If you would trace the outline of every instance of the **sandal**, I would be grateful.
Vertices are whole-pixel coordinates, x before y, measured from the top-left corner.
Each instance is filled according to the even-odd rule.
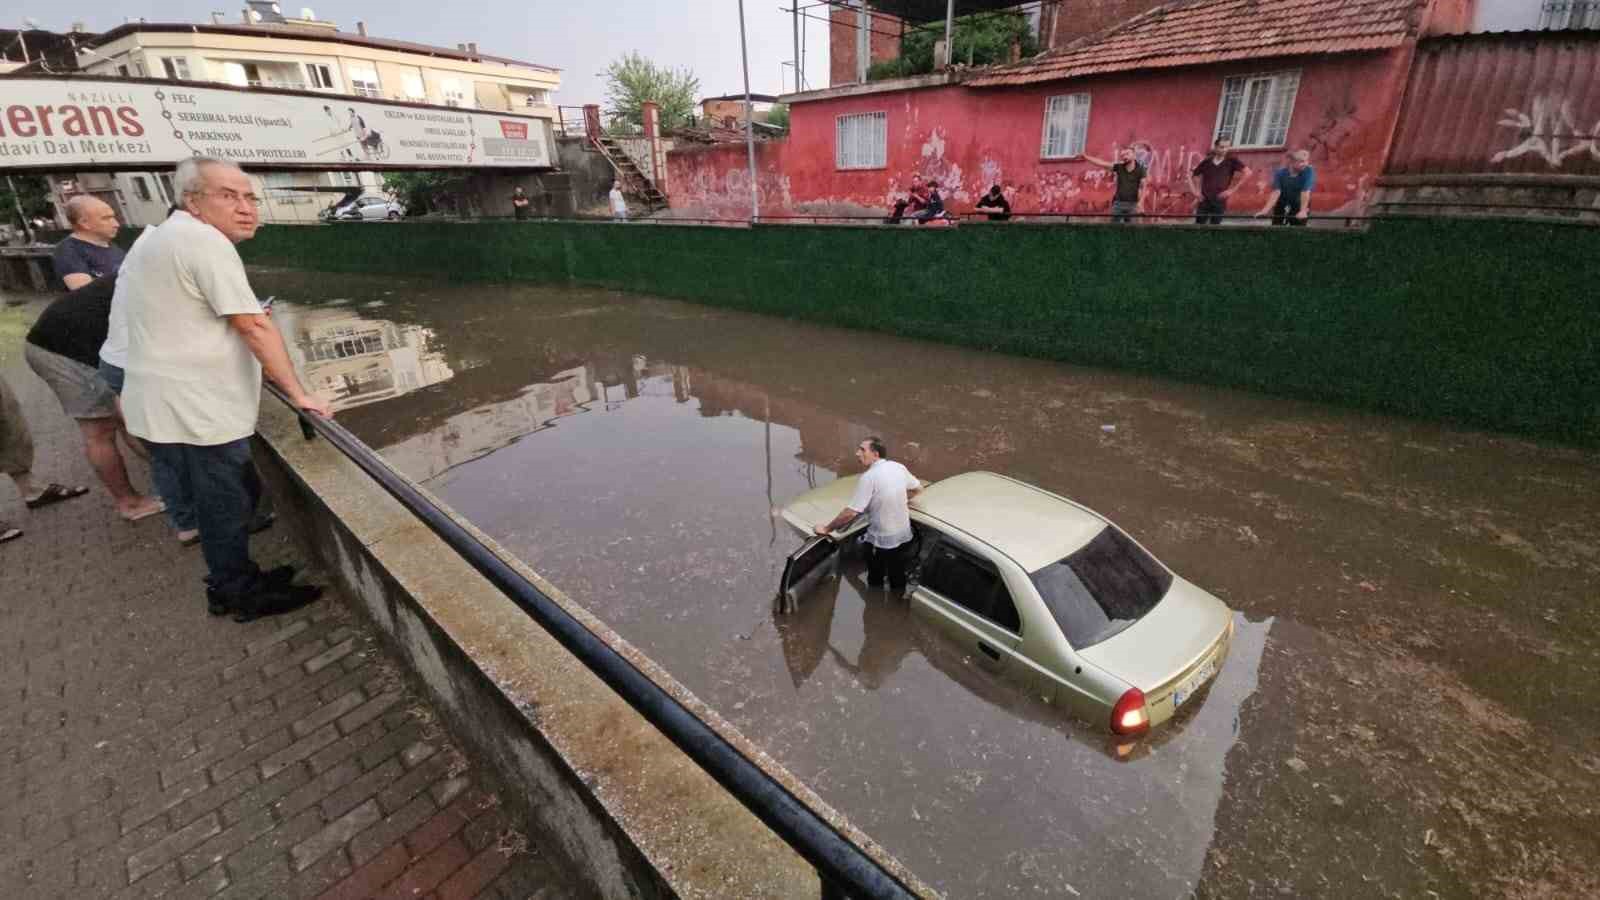
[[[158,501],[154,506],[138,513],[131,515],[118,513],[124,521],[130,523],[135,523],[151,517],[162,514],[167,510],[164,501]]]
[[[24,532],[21,529],[13,527],[6,523],[0,521],[0,543],[4,543],[22,537]]]
[[[56,503],[82,496],[90,490],[84,486],[69,487],[55,483],[50,483],[41,493],[38,497],[25,501],[25,507],[31,510],[38,509]]]

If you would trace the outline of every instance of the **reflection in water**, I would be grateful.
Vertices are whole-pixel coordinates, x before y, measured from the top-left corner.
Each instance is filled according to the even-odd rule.
[[[275,315],[293,361],[307,389],[339,410],[387,399],[451,379],[454,374],[441,352],[432,345],[433,333],[430,329],[365,316],[352,312],[284,307]]]
[[[773,519],[775,505],[828,479],[870,427],[798,397],[702,368],[666,362],[607,343],[556,341],[572,319],[548,316],[516,353],[479,342],[457,349],[450,330],[369,318],[347,308],[288,312],[304,373],[319,390],[335,390],[343,421],[414,479],[432,479],[432,489],[644,649],[921,874],[957,895],[1004,893],[1024,884],[1053,893],[1064,882],[1081,891],[1174,897],[1198,878],[1240,702],[1251,690],[1266,626],[1243,622],[1226,670],[1202,702],[1140,743],[1120,745],[1096,726],[1074,721],[983,669],[897,603],[866,587],[856,567],[829,581],[792,616],[764,616],[784,557],[801,539]],[[361,378],[347,391],[346,374],[376,370],[394,374]],[[913,462],[932,477],[942,474],[937,458]],[[403,377],[412,360],[436,378]],[[409,390],[418,392],[394,405],[376,403]],[[449,378],[449,390],[418,390]]]
[[[1521,863],[1499,847],[1506,829],[1543,831],[1537,846],[1567,848],[1564,821],[1520,813],[1526,803],[1560,807],[1551,790],[1478,794],[1522,761],[1507,720],[1560,746],[1592,746],[1592,680],[1582,665],[1600,644],[1590,607],[1600,561],[1600,468],[1592,455],[1228,391],[1143,379],[601,292],[514,286],[476,287],[269,272],[253,279],[282,297],[344,295],[348,305],[298,310],[327,326],[286,329],[309,381],[347,400],[339,420],[642,649],[930,882],[956,896],[994,895],[1187,896],[1217,820],[1224,825],[1207,878],[1268,871],[1286,860],[1317,860],[1285,875],[1303,896],[1374,873],[1390,886],[1460,868],[1482,884]],[[773,508],[853,467],[852,448],[875,433],[921,477],[936,480],[974,469],[998,470],[1087,504],[1120,524],[1177,571],[1242,612],[1227,664],[1205,697],[1123,755],[1094,728],[1020,694],[847,576],[791,617],[773,619],[770,598],[796,536],[773,521]],[[1371,779],[1371,754],[1342,765],[1347,724],[1359,713],[1404,732],[1410,696],[1381,704],[1366,672],[1375,659],[1443,698],[1407,762]],[[1430,800],[1410,800],[1405,781],[1432,781],[1447,757],[1484,840],[1450,856],[1403,843],[1439,825]],[[1306,817],[1301,777],[1273,772],[1289,756],[1343,769],[1348,819],[1382,813],[1391,842],[1366,841],[1356,825]],[[1274,646],[1309,627],[1343,655],[1323,662],[1313,695],[1279,649],[1240,736],[1238,710],[1254,686],[1270,621]],[[416,378],[376,374],[406,368],[387,354],[415,348]],[[383,358],[371,379],[337,368]],[[358,312],[382,295],[384,321]]]

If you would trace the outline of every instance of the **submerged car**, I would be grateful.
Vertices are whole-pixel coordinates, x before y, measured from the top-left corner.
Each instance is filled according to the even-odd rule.
[[[911,609],[962,647],[971,649],[980,664],[1019,682],[1042,698],[1122,736],[1137,736],[1166,721],[1207,687],[1226,659],[1233,630],[1233,612],[1217,598],[1173,573],[1113,523],[1086,507],[1042,489],[995,473],[971,472],[927,485],[909,507],[916,543],[908,593]],[[820,580],[836,575],[839,555],[850,548],[867,524],[862,516],[839,534],[811,538],[789,558],[779,589],[779,608],[795,609]],[[804,534],[829,521],[848,504],[860,476],[849,476],[803,494],[782,510],[783,519]]]

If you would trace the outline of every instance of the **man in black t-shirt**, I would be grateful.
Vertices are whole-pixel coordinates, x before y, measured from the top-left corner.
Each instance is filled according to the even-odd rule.
[[[73,232],[56,246],[52,260],[58,287],[71,291],[78,290],[96,279],[116,273],[124,257],[124,251],[112,243],[120,227],[114,211],[107,203],[88,195],[78,195],[71,198],[65,206],[65,214]]]
[[[1133,147],[1124,147],[1117,152],[1118,160],[1114,163],[1084,153],[1084,160],[1111,170],[1115,180],[1115,189],[1111,203],[1112,221],[1116,223],[1130,223],[1135,214],[1143,213],[1143,185],[1148,173],[1146,167],[1137,161]]]
[[[137,521],[163,511],[162,502],[134,491],[116,441],[120,432],[127,447],[138,446],[126,432],[112,390],[98,374],[99,353],[107,335],[116,279],[115,273],[57,299],[45,308],[25,338],[24,357],[30,368],[51,388],[67,415],[77,421],[84,438],[87,458],[113,498],[119,513],[126,521]]]
[[[1189,179],[1191,190],[1200,198],[1196,208],[1196,224],[1220,224],[1227,208],[1227,199],[1237,190],[1236,183],[1241,186],[1249,176],[1251,170],[1237,158],[1229,155],[1232,142],[1225,138],[1219,138],[1214,143],[1211,153],[1196,166]]]

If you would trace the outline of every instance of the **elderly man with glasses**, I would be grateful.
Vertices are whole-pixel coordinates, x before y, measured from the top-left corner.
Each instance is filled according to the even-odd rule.
[[[249,556],[249,528],[261,496],[261,482],[251,457],[249,438],[255,431],[263,371],[303,410],[331,417],[331,408],[304,390],[293,369],[281,335],[253,293],[235,245],[253,236],[258,226],[257,198],[248,177],[233,162],[197,157],[179,164],[174,179],[181,205],[141,246],[137,265],[125,267],[128,352],[122,403],[129,431],[149,443],[153,457],[160,457],[186,484],[197,514],[201,545],[208,570],[208,609],[214,616],[230,613],[241,622],[300,608],[320,596],[320,588],[294,584],[292,567],[263,572]]]

